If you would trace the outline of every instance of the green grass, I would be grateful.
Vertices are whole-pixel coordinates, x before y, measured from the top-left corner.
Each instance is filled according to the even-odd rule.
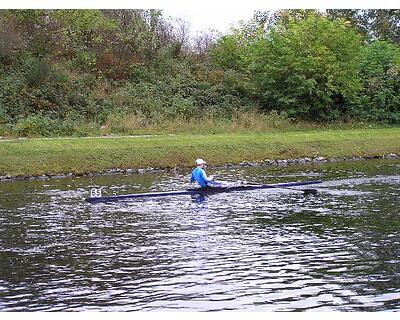
[[[56,120],[37,115],[21,119],[15,124],[0,124],[0,136],[9,139],[21,137],[35,138],[42,137],[56,137],[61,136],[72,137],[118,135],[154,135],[177,134],[181,135],[188,134],[234,134],[243,133],[297,131],[349,129],[384,128],[385,125],[376,123],[357,121],[345,121],[341,120],[327,123],[309,122],[298,120],[289,120],[275,112],[263,113],[255,111],[236,111],[229,117],[224,117],[208,112],[199,117],[192,117],[188,119],[177,117],[168,117],[160,115],[158,117],[150,118],[134,114],[109,114],[103,123],[83,119],[67,120]]]
[[[107,169],[116,168],[120,169],[154,167],[160,168],[183,167],[191,167],[195,159],[201,157],[205,159],[212,165],[220,165],[228,163],[238,163],[244,161],[259,161],[267,159],[283,159],[319,156],[332,157],[371,156],[393,153],[400,153],[400,128],[380,128],[382,129],[325,130],[278,132],[218,134],[212,135],[165,135],[134,137],[41,139],[6,141],[0,141],[0,176],[37,175],[47,174],[51,175],[70,172],[77,174],[102,171]]]

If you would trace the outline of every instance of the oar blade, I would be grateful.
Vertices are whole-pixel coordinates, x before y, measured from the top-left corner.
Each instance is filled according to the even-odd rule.
[[[317,195],[318,191],[315,189],[305,189],[301,190],[304,192],[304,195]]]

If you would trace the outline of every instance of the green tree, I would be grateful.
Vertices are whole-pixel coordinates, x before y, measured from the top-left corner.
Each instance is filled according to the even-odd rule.
[[[346,113],[348,102],[352,100],[360,89],[360,84],[358,74],[358,64],[361,47],[360,38],[357,33],[340,21],[333,22],[322,16],[312,15],[305,19],[295,22],[289,22],[286,28],[273,28],[267,38],[258,45],[256,57],[252,66],[252,70],[260,90],[262,102],[266,109],[275,109],[286,112],[290,116],[314,120],[328,120],[335,119]]]
[[[360,117],[368,120],[389,122],[390,123],[400,123],[400,48],[393,44],[383,41],[376,41],[363,48],[362,55],[362,59],[360,65],[360,72],[363,82],[363,89],[361,92],[359,104],[355,108],[355,113]]]
[[[384,40],[399,44],[400,44],[400,9],[365,9],[361,10],[349,9],[329,9],[327,12],[327,16],[332,19],[344,19],[347,21],[361,33],[367,41]]]
[[[217,46],[212,50],[210,54],[215,65],[223,68],[228,69],[243,70],[244,67],[245,69],[243,43],[241,43],[241,37],[239,33],[234,33],[236,34],[223,36],[218,42]]]
[[[285,28],[290,24],[288,23],[297,22],[303,20],[312,15],[316,15],[323,14],[314,9],[281,9],[283,10],[269,11],[263,11],[259,10],[254,12],[254,20],[258,25],[262,25],[265,30],[269,30],[279,25],[281,28]]]
[[[22,38],[26,39],[29,44],[27,49],[35,55],[38,56],[44,56],[50,53],[54,49],[55,45],[54,41],[52,41],[52,36],[54,32],[54,25],[49,17],[49,11],[40,9],[41,10],[11,10],[7,12],[7,18],[11,23],[15,22],[17,25]]]

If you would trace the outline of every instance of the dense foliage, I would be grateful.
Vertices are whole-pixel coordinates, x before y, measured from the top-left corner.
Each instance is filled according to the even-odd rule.
[[[234,70],[242,74],[244,79],[248,79],[248,88],[255,88],[254,92],[265,110],[277,110],[292,118],[301,118],[313,121],[326,121],[349,118],[392,123],[398,123],[400,112],[399,97],[400,65],[399,45],[382,40],[367,41],[371,38],[364,36],[345,19],[336,19],[311,10],[300,10],[296,11],[285,11],[272,15],[258,13],[254,20],[220,39],[211,54],[215,64],[226,70]]]
[[[360,63],[360,74],[363,84],[359,97],[360,101],[355,107],[358,115],[364,118],[391,123],[400,123],[400,47],[384,41],[376,41],[364,47],[362,53],[362,59]]]
[[[0,10],[0,134],[35,135],[64,135],[89,133],[91,127],[100,127],[114,119],[134,116],[147,125],[175,119],[186,121],[211,115],[228,120],[243,112],[277,112],[283,117],[313,121],[323,121],[351,119],[390,123],[400,123],[400,95],[399,10],[328,10],[325,14],[311,10],[282,10],[271,13],[255,12],[255,18],[216,40],[213,34],[202,34],[190,40],[188,26],[183,22],[178,24],[167,21],[159,10]]]
[[[358,54],[360,50],[360,40],[356,33],[349,29],[344,25],[337,22],[332,22],[323,17],[312,16],[297,23],[290,22],[285,30],[273,29],[265,40],[260,44],[261,50],[256,53],[253,69],[255,80],[258,85],[263,105],[286,112],[290,117],[299,117],[320,120],[330,120],[335,119],[345,114],[346,105],[350,102],[359,88],[359,83],[357,75],[358,63]]]
[[[189,47],[188,32],[184,24],[174,26],[163,18],[159,10],[16,10],[0,12],[0,123],[4,131],[11,127],[18,134],[36,133],[41,135],[62,134],[71,134],[81,127],[83,132],[90,121],[93,126],[100,126],[111,116],[137,115],[147,121],[161,121],[168,119],[201,117],[205,113],[211,112],[217,116],[230,118],[233,111],[257,108],[255,103],[235,90],[223,85],[224,74],[210,66],[204,53],[210,42],[200,36],[196,45]]]

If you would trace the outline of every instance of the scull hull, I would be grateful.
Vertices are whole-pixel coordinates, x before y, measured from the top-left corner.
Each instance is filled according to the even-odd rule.
[[[208,188],[204,189],[200,188],[189,189],[180,191],[158,192],[154,192],[133,194],[118,195],[87,198],[86,201],[92,203],[117,201],[127,199],[141,198],[162,197],[170,196],[193,195],[207,195],[219,193],[258,190],[262,189],[283,188],[309,185],[321,183],[323,181],[317,180],[311,181],[306,181],[286,183],[270,184],[262,185],[249,185],[225,187],[212,188]]]

